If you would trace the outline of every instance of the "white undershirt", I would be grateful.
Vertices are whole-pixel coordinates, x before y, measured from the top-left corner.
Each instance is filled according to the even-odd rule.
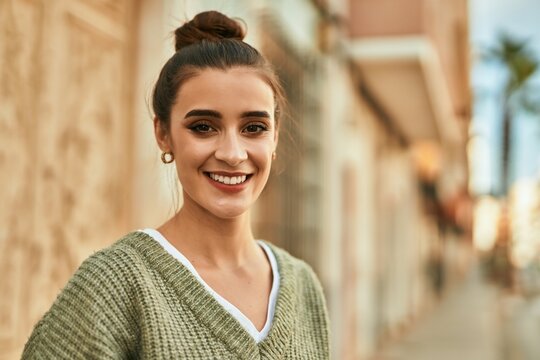
[[[236,307],[211,288],[202,278],[188,259],[165,238],[158,230],[147,228],[139,231],[146,233],[155,240],[171,255],[185,266],[197,279],[206,289],[232,316],[236,318],[245,329],[254,339],[258,343],[265,339],[271,327],[274,315],[275,307],[280,280],[277,263],[274,255],[271,249],[262,241],[258,240],[257,242],[265,252],[270,262],[272,270],[273,278],[271,291],[269,297],[266,322],[262,330],[259,332],[250,319],[246,316]]]

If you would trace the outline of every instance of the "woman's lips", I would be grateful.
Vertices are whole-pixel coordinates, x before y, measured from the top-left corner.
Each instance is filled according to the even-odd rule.
[[[227,173],[227,176],[223,173],[213,172],[205,172],[206,176],[212,185],[219,189],[223,191],[230,192],[238,192],[243,190],[246,186],[250,179],[253,174],[237,173]]]

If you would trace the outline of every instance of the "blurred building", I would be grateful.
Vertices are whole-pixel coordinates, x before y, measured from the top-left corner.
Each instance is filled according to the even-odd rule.
[[[522,179],[515,182],[510,189],[509,208],[509,214],[510,222],[509,227],[511,250],[510,254],[514,265],[519,268],[524,268],[531,265],[535,262],[537,267],[540,256],[540,180],[531,178],[529,179]]]
[[[201,10],[216,9],[245,20],[249,30],[247,41],[260,48],[275,65],[283,81],[290,105],[289,118],[283,125],[276,168],[253,216],[257,236],[273,241],[309,262],[320,276],[327,296],[332,324],[333,355],[337,359],[367,359],[386,341],[400,335],[444,290],[466,268],[470,252],[471,208],[467,190],[466,131],[470,106],[468,78],[468,25],[466,0],[443,1],[429,0],[240,0],[232,2],[213,0],[122,0],[7,0],[0,2],[0,197],[5,204],[0,211],[0,270],[7,275],[0,284],[0,352],[10,359],[18,357],[30,330],[83,259],[131,229],[160,225],[179,205],[174,170],[161,165],[146,100],[163,62],[172,54],[172,29]]]

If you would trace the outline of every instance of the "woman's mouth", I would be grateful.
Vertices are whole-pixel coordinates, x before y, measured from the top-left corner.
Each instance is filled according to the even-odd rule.
[[[239,188],[251,178],[252,174],[241,174],[235,175],[237,174],[226,175],[218,173],[204,172],[205,175],[210,179],[211,179],[214,184],[231,188]]]
[[[220,175],[212,173],[208,173],[208,175],[212,180],[228,185],[234,185],[242,183],[246,181],[247,177],[246,175],[234,176],[228,176]]]

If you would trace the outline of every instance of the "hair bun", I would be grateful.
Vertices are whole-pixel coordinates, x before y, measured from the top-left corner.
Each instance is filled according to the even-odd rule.
[[[243,40],[246,33],[245,29],[239,21],[232,19],[221,13],[216,11],[206,11],[198,14],[190,21],[175,30],[175,50],[177,51],[186,46],[206,40],[211,41],[218,41],[224,39],[232,39]]]

